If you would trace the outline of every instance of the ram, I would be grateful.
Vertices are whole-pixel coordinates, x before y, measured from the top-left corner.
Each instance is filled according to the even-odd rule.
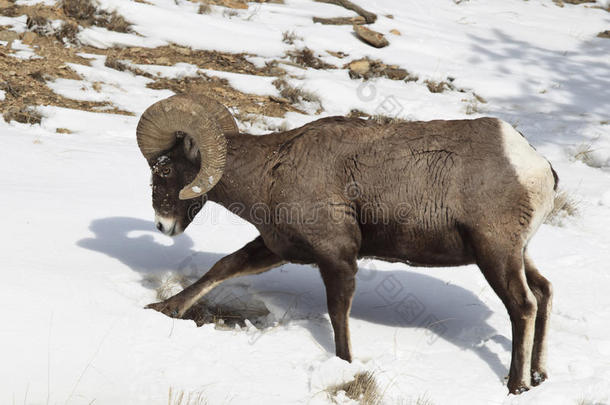
[[[545,364],[546,340],[551,304],[551,284],[538,271],[527,252],[529,241],[552,208],[558,178],[548,161],[538,154],[512,126],[496,118],[379,124],[371,120],[340,117],[326,117],[293,130],[258,136],[240,133],[232,116],[222,104],[203,96],[178,95],[155,103],[144,112],[137,127],[137,142],[152,171],[152,196],[156,227],[170,237],[183,232],[208,199],[222,205],[256,226],[261,236],[219,261],[199,280],[167,300],[148,306],[172,317],[181,317],[198,300],[222,281],[238,276],[262,273],[287,262],[317,265],[325,285],[328,310],[334,333],[336,356],[351,362],[348,319],[355,287],[358,257],[370,257],[417,266],[456,266],[476,263],[507,309],[512,325],[512,355],[508,384],[510,393],[519,393],[548,378]]]

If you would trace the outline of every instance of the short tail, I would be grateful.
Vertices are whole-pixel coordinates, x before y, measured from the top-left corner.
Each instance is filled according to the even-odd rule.
[[[553,168],[551,164],[549,163],[554,179],[554,191],[557,191],[558,186],[559,182],[559,178],[556,172]]]

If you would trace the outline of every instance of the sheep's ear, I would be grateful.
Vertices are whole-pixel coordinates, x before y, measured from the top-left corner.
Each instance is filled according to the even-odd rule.
[[[193,139],[193,138],[188,135],[185,135],[184,138],[183,142],[185,154],[188,159],[193,162],[195,161],[199,153],[199,150],[196,144]]]

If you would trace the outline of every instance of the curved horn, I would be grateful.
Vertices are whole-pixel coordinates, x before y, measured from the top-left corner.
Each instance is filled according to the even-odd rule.
[[[204,96],[196,96],[176,95],[160,101],[149,107],[142,115],[137,127],[137,142],[142,153],[149,162],[164,152],[172,148],[180,135],[187,134],[191,136],[196,143],[200,153],[201,161],[200,171],[192,182],[180,191],[179,198],[184,200],[201,196],[211,189],[219,181],[222,176],[226,159],[226,140],[225,135],[239,133],[235,121],[226,107],[214,100]]]

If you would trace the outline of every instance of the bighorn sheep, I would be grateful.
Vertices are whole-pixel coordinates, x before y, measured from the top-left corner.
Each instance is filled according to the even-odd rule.
[[[178,95],[155,103],[142,115],[137,130],[137,142],[152,171],[152,195],[158,229],[168,235],[181,234],[208,199],[230,209],[257,227],[261,236],[219,261],[200,280],[169,299],[147,306],[173,317],[181,317],[194,303],[221,282],[234,277],[261,273],[287,262],[317,264],[326,288],[328,309],[334,333],[337,356],[351,362],[348,321],[359,257],[370,257],[422,266],[455,266],[476,263],[508,311],[512,325],[512,356],[508,385],[510,393],[519,393],[546,379],[546,337],[551,306],[551,284],[538,271],[527,252],[528,242],[552,208],[558,178],[548,161],[538,154],[515,128],[496,118],[466,120],[394,123],[382,125],[369,120],[339,117],[324,118],[292,130],[260,136],[240,134],[232,116],[223,105],[207,97]]]

